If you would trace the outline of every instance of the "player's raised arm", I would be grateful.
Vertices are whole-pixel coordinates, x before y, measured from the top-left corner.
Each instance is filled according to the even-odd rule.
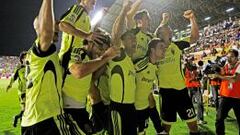
[[[138,0],[132,4],[130,11],[128,11],[126,17],[126,21],[127,29],[131,29],[136,25],[133,16],[134,18],[134,16],[139,9],[142,3],[142,0]]]
[[[196,21],[196,18],[192,10],[188,10],[186,11],[185,11],[183,16],[190,21],[191,27],[191,33],[190,40],[190,44],[195,43],[199,38],[199,30],[198,25]]]
[[[38,17],[37,18],[38,32],[37,30],[39,40],[40,40],[39,44],[40,50],[45,52],[46,51],[48,50],[52,42],[53,39],[54,29],[55,20],[54,22],[53,4],[53,1],[51,0],[43,0],[42,3],[39,13]]]
[[[121,43],[121,39],[120,39],[123,32],[123,28],[125,27],[123,27],[125,24],[125,18],[127,14],[128,11],[130,10],[131,6],[132,3],[128,0],[124,0],[123,3],[123,7],[119,15],[113,25],[112,32],[112,42],[114,46],[119,47],[120,47]]]

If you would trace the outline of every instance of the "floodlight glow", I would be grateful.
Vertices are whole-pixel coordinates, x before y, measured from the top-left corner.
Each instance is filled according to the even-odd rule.
[[[179,29],[174,29],[174,32],[177,32],[178,30]]]
[[[91,22],[91,25],[94,26],[102,19],[103,15],[103,10],[101,10],[97,12],[94,16]]]
[[[207,21],[211,19],[211,17],[207,17],[203,20]]]
[[[227,9],[226,12],[230,12],[234,10],[233,6],[232,8]]]
[[[187,27],[191,27],[191,24],[190,24],[188,25],[187,26]]]

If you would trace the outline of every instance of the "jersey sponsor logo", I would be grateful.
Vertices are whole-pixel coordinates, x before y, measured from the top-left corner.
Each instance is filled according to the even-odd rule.
[[[149,79],[144,77],[140,80],[144,82],[150,83],[154,82],[154,79]]]

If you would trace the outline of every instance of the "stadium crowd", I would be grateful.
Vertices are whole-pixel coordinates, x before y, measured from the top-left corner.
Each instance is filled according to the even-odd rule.
[[[198,41],[196,46],[192,47],[188,52],[189,53],[202,52],[201,55],[201,59],[204,57],[208,56],[206,55],[211,55],[215,56],[218,52],[219,53],[223,55],[231,48],[237,49],[239,48],[240,30],[239,25],[240,27],[240,19],[236,17],[235,16],[233,20],[230,16],[228,20],[224,20],[216,24],[211,26],[209,25],[202,30],[202,33]],[[219,48],[219,50],[216,50],[216,48]]]
[[[149,119],[153,122],[156,134],[169,134],[172,125],[177,119],[177,114],[188,126],[190,135],[200,135],[198,124],[207,124],[204,120],[203,94],[206,86],[211,85],[212,101],[216,109],[216,134],[221,135],[225,134],[224,121],[232,107],[239,123],[240,121],[240,87],[240,64],[238,60],[239,53],[230,46],[239,47],[240,30],[239,19],[235,18],[207,27],[199,40],[199,30],[193,10],[184,11],[183,16],[191,23],[191,34],[189,38],[178,41],[172,41],[173,34],[169,24],[171,20],[169,13],[163,13],[160,23],[153,34],[149,32],[151,18],[147,10],[139,10],[142,0],[138,0],[133,3],[128,0],[124,0],[121,11],[114,23],[111,34],[98,27],[91,28],[89,13],[93,10],[97,0],[81,0],[64,13],[59,21],[55,21],[53,9],[53,0],[43,0],[38,14],[33,23],[37,36],[33,45],[28,51],[21,54],[20,61],[21,65],[17,66],[7,90],[18,77],[19,81],[19,98],[23,107],[13,122],[16,127],[17,119],[21,118],[21,131],[23,135],[56,135],[60,134],[87,135],[97,134],[122,135],[145,135]],[[0,58],[12,63],[9,65],[4,63],[0,66],[5,72],[9,69],[9,74],[13,72],[14,63],[18,63],[15,57]],[[194,54],[202,51],[203,56],[206,48],[212,51],[209,55],[221,57],[205,59]],[[58,40],[58,35],[62,31],[62,40],[60,51],[56,50],[55,44]],[[157,110],[153,89],[159,96],[161,110]],[[223,52],[219,54],[217,48],[221,48],[226,57],[222,59]],[[182,57],[185,51],[185,63],[183,68]],[[196,46],[190,48],[190,44],[198,42]],[[197,103],[197,111],[195,111],[193,103]],[[91,112],[86,111],[89,103]]]
[[[19,60],[18,57],[14,56],[1,56],[0,59],[1,63],[0,64],[0,79],[9,78],[11,77],[14,71],[15,67],[19,64]]]

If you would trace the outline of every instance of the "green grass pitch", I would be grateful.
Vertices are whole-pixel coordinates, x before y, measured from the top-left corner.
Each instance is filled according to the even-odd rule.
[[[12,126],[12,122],[13,116],[19,113],[19,108],[20,110],[17,94],[17,88],[16,83],[14,84],[12,89],[7,93],[6,94],[5,89],[6,87],[9,82],[9,80],[0,80],[0,135],[20,135],[20,131],[19,124],[17,128],[13,128]],[[214,108],[209,108],[209,114],[205,116],[205,120],[209,123],[203,126],[199,126],[202,135],[214,135],[215,133],[215,125],[214,127],[216,113]],[[237,135],[238,133],[238,129],[237,122],[234,120],[235,118],[232,111],[231,110],[230,115],[233,119],[229,119],[225,121],[226,129],[226,134],[229,135]],[[186,135],[188,134],[188,130],[186,125],[185,122],[184,122],[179,119],[178,120],[173,126],[170,134],[173,135]],[[155,135],[155,132],[151,122],[150,121],[149,126],[149,127],[147,131],[147,135]]]

